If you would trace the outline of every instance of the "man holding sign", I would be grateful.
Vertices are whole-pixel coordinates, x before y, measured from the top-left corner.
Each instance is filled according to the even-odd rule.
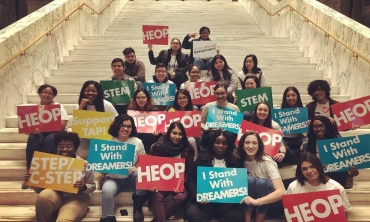
[[[25,176],[25,180],[29,186],[44,188],[39,194],[36,200],[35,206],[36,214],[36,218],[38,222],[62,221],[79,221],[83,218],[87,211],[90,200],[90,196],[96,187],[93,173],[84,169],[85,161],[74,154],[80,143],[80,139],[76,133],[61,131],[56,133],[54,138],[57,145],[57,155],[46,154],[37,152],[35,153],[30,170]]]

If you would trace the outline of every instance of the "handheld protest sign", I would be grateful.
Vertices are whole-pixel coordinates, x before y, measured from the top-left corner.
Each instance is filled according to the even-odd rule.
[[[271,109],[271,115],[273,120],[279,124],[283,131],[284,136],[285,135],[290,134],[307,133],[308,131],[308,127],[307,123],[308,117],[308,111],[307,107],[303,107],[305,108],[293,108],[275,109]]]
[[[280,131],[268,128],[252,123],[248,121],[243,120],[235,142],[236,145],[238,145],[240,139],[243,134],[248,131],[256,131],[259,135],[264,144],[264,152],[271,156],[271,157],[275,156],[278,152],[282,141],[282,132]]]
[[[29,172],[31,175],[29,179],[26,183],[27,186],[31,186],[35,187],[44,188],[60,191],[72,193],[76,194],[78,192],[78,188],[73,187],[74,183],[78,180],[82,179],[84,175],[83,176],[84,164],[85,160],[81,159],[68,157],[35,151],[32,160]]]
[[[191,97],[192,101],[193,104],[198,105],[203,105],[207,103],[212,102],[215,100],[214,95],[214,88],[217,84],[217,82],[186,82],[184,86],[184,89],[188,91]]]
[[[61,121],[61,112],[60,103],[55,105],[35,105],[17,106],[18,122],[18,133],[34,133],[36,128],[38,128],[40,132],[53,132],[62,130]]]
[[[105,81],[101,80],[100,83],[102,87],[105,97],[106,100],[112,103],[112,104],[129,103],[131,98],[133,98],[134,90],[134,84],[135,84],[133,80],[109,80]]]
[[[174,189],[182,192],[184,188],[185,159],[181,158],[173,158],[152,156],[140,155],[137,170],[136,189],[149,190],[155,187],[158,191],[174,191]]]
[[[88,170],[96,172],[108,173],[112,174],[125,175],[129,175],[128,170],[134,165],[134,161],[135,145],[131,144],[113,141],[101,140],[95,139],[91,139],[89,147],[88,158],[87,157],[88,165]]]
[[[287,222],[302,222],[307,221],[322,222],[326,222],[330,221],[341,222],[347,221],[340,192],[337,188],[336,190],[330,190],[314,192],[310,192],[297,194],[282,195],[282,199],[284,207],[284,211]]]
[[[143,88],[147,89],[150,94],[150,95],[153,100],[155,105],[157,105],[172,106],[174,103],[175,96],[176,90],[176,85],[174,84],[153,83],[152,83],[143,82]]]
[[[193,57],[201,57],[199,58],[211,57],[215,56],[217,53],[217,42],[215,41],[193,41]]]
[[[232,109],[216,106],[211,105],[209,108],[206,121],[206,127],[213,129],[223,128],[222,129],[222,130],[229,131],[236,134],[239,132],[240,125],[242,121],[243,117],[243,114]]]
[[[138,134],[139,133],[154,133],[155,130],[158,133],[164,132],[166,115],[168,113],[165,111],[160,111],[144,112],[138,111],[128,110],[128,115],[132,117],[133,117]]]
[[[93,138],[102,139],[110,139],[112,136],[108,134],[109,127],[115,118],[115,114],[107,112],[101,112],[82,110],[73,110],[72,132],[78,133],[80,138],[85,138],[89,139]]]
[[[264,87],[260,88],[250,89],[237,90],[235,91],[237,98],[237,105],[239,108],[241,113],[242,112],[247,111],[252,112],[254,109],[257,103],[264,101],[265,102],[269,105],[272,110],[273,106],[272,91],[271,87]]]
[[[360,98],[332,105],[331,106],[332,113],[338,129],[340,131],[350,129],[352,124],[361,126],[365,125],[370,124],[370,96]]]
[[[346,171],[352,166],[358,169],[369,168],[370,166],[370,134],[360,135],[347,137],[330,139],[324,140],[318,140],[317,143],[318,148],[321,162],[326,165],[325,172],[329,172]]]
[[[163,45],[168,45],[169,28],[168,26],[148,25],[143,25],[142,28],[143,40],[143,44]]]
[[[172,122],[181,122],[184,127],[187,136],[190,137],[200,137],[201,133],[201,112],[199,111],[178,111],[174,112],[168,112],[166,115],[166,126],[164,132],[167,132],[168,128]]]
[[[204,202],[227,203],[237,203],[239,204],[244,197],[248,196],[248,185],[247,168],[229,168],[209,167],[205,167],[197,166],[197,193],[196,197],[198,202]]]

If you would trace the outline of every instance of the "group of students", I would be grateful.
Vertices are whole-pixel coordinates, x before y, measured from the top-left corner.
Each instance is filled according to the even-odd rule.
[[[161,52],[155,59],[150,45],[149,58],[152,64],[156,63],[154,75],[148,82],[167,84],[175,84],[170,80],[183,79],[176,83],[177,89],[174,105],[170,107],[156,106],[148,91],[142,87],[145,77],[132,74],[142,69],[142,64],[136,64],[134,51],[130,48],[124,50],[125,62],[121,59],[114,59],[111,64],[113,75],[110,80],[135,80],[135,91],[129,104],[112,104],[104,99],[102,87],[98,82],[91,80],[85,82],[81,89],[76,109],[115,113],[116,117],[108,131],[114,141],[124,142],[135,145],[134,165],[129,170],[129,176],[107,174],[100,178],[102,192],[101,197],[102,216],[100,221],[105,222],[116,221],[114,209],[114,197],[123,191],[133,191],[133,217],[135,222],[144,220],[142,209],[147,200],[153,211],[155,222],[164,222],[182,208],[184,216],[189,222],[208,221],[215,216],[219,221],[251,221],[252,211],[256,211],[255,222],[263,221],[266,214],[277,216],[283,214],[281,195],[324,190],[339,189],[341,194],[346,212],[350,207],[344,187],[352,187],[348,183],[359,171],[353,167],[347,172],[325,174],[317,151],[317,140],[331,139],[341,136],[336,128],[330,106],[338,102],[330,99],[330,85],[324,80],[315,80],[308,85],[308,92],[312,97],[313,101],[307,105],[309,116],[309,132],[307,137],[302,134],[284,135],[278,155],[271,157],[264,153],[264,145],[258,133],[251,131],[244,133],[237,146],[234,145],[237,135],[230,132],[208,128],[206,124],[207,112],[211,105],[229,108],[238,111],[234,91],[240,88],[247,89],[267,86],[267,81],[261,70],[257,66],[257,56],[248,54],[243,63],[243,70],[238,75],[228,66],[224,57],[219,54],[212,58],[193,58],[192,52],[189,58],[181,53],[181,45],[179,39],[172,39],[170,50]],[[244,198],[240,204],[200,203],[196,202],[197,166],[222,167],[246,167],[248,171],[248,196]],[[39,194],[35,204],[37,221],[65,221],[80,221],[87,211],[90,194],[96,189],[94,174],[84,173],[85,177],[74,185],[80,189],[76,195],[47,189],[35,189]],[[141,155],[148,155],[179,158],[185,158],[185,187],[183,192],[158,191],[154,187],[150,190],[135,190],[135,183],[137,172],[137,162]],[[187,137],[184,127],[179,121],[171,123],[165,136],[157,132],[147,133],[138,133],[133,118],[127,114],[127,110],[144,111],[148,112],[160,110],[175,111],[192,111],[200,108],[201,105],[201,122],[202,138]],[[65,131],[68,119],[66,111],[61,104],[61,132],[41,132],[37,129],[29,136],[26,149],[27,169],[25,181],[30,178],[28,172],[34,151],[39,151],[80,158],[76,153],[81,144],[77,134]],[[215,101],[206,104],[194,104],[188,91],[184,89],[184,82],[200,82],[200,72],[206,66],[209,70],[203,81],[217,81],[214,91]],[[256,124],[281,131],[280,125],[271,119],[271,107],[265,102],[258,102],[253,112],[245,114],[244,118]],[[299,91],[291,85],[284,91],[281,108],[295,108],[303,107]],[[291,183],[286,191],[277,166],[284,162],[297,165],[296,180]],[[39,87],[40,105],[58,104],[53,100],[57,95],[57,88],[46,84]],[[197,41],[207,40],[210,30],[203,26],[200,31],[201,36]],[[186,36],[182,45],[192,48],[190,38],[195,37],[195,33]],[[164,199],[171,194],[173,199],[165,205]],[[29,188],[24,183],[21,188]],[[195,62],[189,65],[185,61]]]

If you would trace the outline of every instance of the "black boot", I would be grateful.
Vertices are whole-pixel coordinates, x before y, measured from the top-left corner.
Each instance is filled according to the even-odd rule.
[[[116,222],[116,218],[113,216],[114,217],[109,217],[104,219],[102,218],[101,217],[100,222]]]
[[[133,193],[132,198],[134,202],[133,207],[133,221],[136,222],[143,222],[144,220],[144,216],[142,210],[142,208],[144,204],[146,201],[146,196],[141,196],[134,194]]]

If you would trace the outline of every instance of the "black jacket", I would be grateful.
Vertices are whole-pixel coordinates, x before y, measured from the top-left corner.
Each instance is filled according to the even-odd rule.
[[[148,55],[150,62],[153,65],[157,65],[158,63],[162,63],[167,67],[171,59],[172,48],[167,50],[162,50],[157,57],[154,57],[154,54],[152,50],[149,50]],[[180,72],[184,75],[186,75],[188,62],[189,60],[189,55],[187,54],[179,53],[176,55],[176,59],[178,66],[178,67],[175,71],[176,73]]]

